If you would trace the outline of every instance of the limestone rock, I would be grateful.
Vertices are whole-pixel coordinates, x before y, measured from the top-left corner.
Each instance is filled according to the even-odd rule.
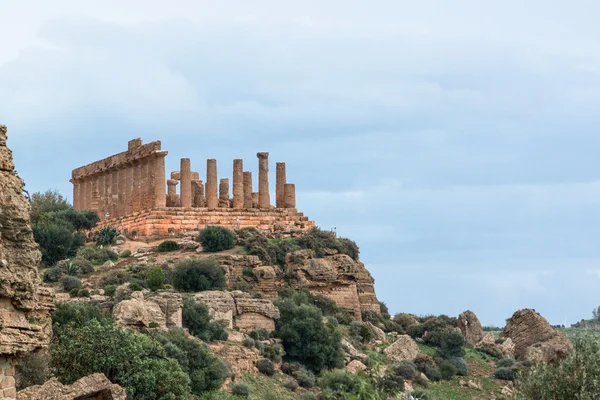
[[[514,313],[512,317],[508,320],[505,328],[501,335],[503,339],[510,339],[514,344],[514,354],[516,359],[520,361],[526,360],[530,357],[536,361],[540,361],[555,362],[566,356],[573,348],[566,335],[553,329],[547,320],[531,309],[523,309]]]
[[[352,374],[357,374],[357,373],[365,371],[367,368],[363,363],[357,360],[352,360],[345,368],[346,371]]]
[[[130,300],[123,300],[114,307],[113,312],[113,316],[117,325],[127,328],[134,329],[149,328],[154,327],[162,329],[182,326],[182,300],[180,294],[166,292],[152,295],[152,294],[137,291],[130,294]]]
[[[342,338],[341,342],[342,348],[346,354],[348,359],[351,360],[358,360],[362,362],[366,362],[367,356],[359,351],[349,342],[345,339]]]
[[[195,300],[203,303],[208,307],[209,315],[215,320],[224,322],[228,328],[233,329],[233,319],[235,312],[235,303],[230,293],[222,291],[202,291],[204,292],[197,293],[193,296]]]
[[[384,354],[395,361],[405,361],[403,360],[414,361],[418,354],[419,349],[417,344],[410,336],[406,335],[401,335],[393,344],[384,350]]]
[[[259,351],[256,349],[250,349],[240,344],[226,342],[213,342],[208,344],[209,348],[214,355],[225,360],[231,368],[232,373],[239,377],[244,372],[258,373],[255,364],[261,357]]]
[[[369,330],[370,330],[373,335],[373,341],[378,341],[384,343],[388,342],[387,341],[387,337],[384,331],[370,322],[366,322],[365,324]]]
[[[104,374],[98,373],[83,378],[70,385],[63,385],[55,378],[51,379],[43,385],[39,386],[33,386],[20,391],[16,397],[20,400],[68,400],[91,399],[114,400],[126,400],[127,396],[125,390],[118,385],[112,383],[106,378]]]
[[[195,250],[201,247],[200,243],[194,240],[186,239],[177,242],[181,250]]]
[[[457,322],[457,326],[467,341],[472,344],[477,344],[483,339],[484,335],[483,329],[481,324],[479,320],[475,314],[471,311],[466,311],[459,315]]]
[[[37,268],[41,259],[41,255],[34,240],[30,224],[30,205],[23,193],[24,182],[15,174],[11,151],[7,146],[6,126],[0,125],[0,312],[2,316],[0,327],[0,356],[17,356],[48,345],[51,334],[51,322],[49,316],[53,301],[53,291],[42,286]]]

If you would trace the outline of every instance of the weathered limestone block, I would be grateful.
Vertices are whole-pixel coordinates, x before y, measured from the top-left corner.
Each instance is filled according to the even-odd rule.
[[[109,381],[104,374],[98,373],[83,378],[70,385],[63,385],[54,377],[43,385],[30,387],[23,390],[18,393],[18,399],[29,400],[80,400],[84,399],[113,400],[127,400],[127,395],[124,389],[120,386]]]
[[[419,349],[417,344],[410,336],[406,335],[401,335],[393,344],[385,349],[384,352],[387,356],[393,360],[398,362],[406,360],[410,361],[414,361],[418,355]]]
[[[165,292],[154,294],[137,291],[130,294],[130,299],[119,302],[113,309],[113,316],[117,325],[127,328],[136,330],[153,327],[164,329],[172,327],[182,327],[182,299],[180,294]]]
[[[167,328],[176,327],[182,327],[182,316],[183,304],[182,297],[179,293],[165,292],[160,292],[156,293],[147,293],[145,296],[145,300],[157,304],[160,308],[165,316],[166,326]]]
[[[346,358],[348,361],[353,360],[358,360],[364,362],[366,361],[367,357],[364,353],[362,353],[359,351],[349,342],[346,339],[342,338],[341,343],[342,348],[346,354]]]
[[[244,173],[243,171],[243,180],[244,202],[244,207],[245,209],[249,209],[253,207],[253,200],[252,195],[253,191],[252,182],[252,172],[245,171]]]
[[[257,156],[259,160],[259,199],[258,204],[259,208],[264,209],[270,208],[270,200],[268,176],[269,171],[268,160],[269,152],[258,152]]]
[[[277,162],[276,165],[276,208],[286,208],[285,203],[285,199],[284,192],[285,194],[286,176],[286,164],[283,162]]]
[[[259,208],[259,192],[252,192],[252,208]]]
[[[205,207],[204,186],[204,185],[202,180],[194,180],[192,181],[193,193],[194,197],[193,204],[194,207]]]
[[[524,309],[516,312],[513,315],[507,322],[505,328],[499,337],[505,339],[510,338],[514,345],[515,358],[520,361],[526,360],[537,361],[542,361],[555,363],[566,357],[574,348],[564,333],[559,332],[552,328],[546,319],[531,309]]]
[[[233,297],[228,292],[218,291],[206,291],[194,294],[194,299],[205,304],[208,308],[209,314],[214,320],[224,322],[229,329],[233,329],[233,319],[235,312],[235,303]]]
[[[53,301],[53,292],[42,286],[37,267],[42,257],[34,240],[30,224],[30,205],[23,194],[23,181],[15,174],[11,151],[7,147],[6,127],[0,124],[0,315],[1,319],[0,330],[0,357],[13,357],[48,346],[51,334],[51,323],[49,314]]]
[[[256,362],[262,357],[257,349],[250,349],[240,344],[227,342],[213,342],[208,344],[209,348],[214,355],[225,360],[230,367],[233,374],[240,376],[244,373],[258,373],[256,366]]]
[[[367,366],[362,363],[363,362],[356,360],[352,360],[345,368],[346,372],[353,374],[357,374],[357,373],[366,371],[367,370]]]
[[[457,322],[457,327],[463,335],[468,342],[475,345],[481,341],[484,337],[483,329],[481,324],[475,313],[469,310],[467,310],[459,315]]]
[[[370,330],[373,335],[373,340],[382,341],[380,342],[386,343],[387,341],[387,337],[384,331],[370,322],[366,322],[365,324],[369,330]]]

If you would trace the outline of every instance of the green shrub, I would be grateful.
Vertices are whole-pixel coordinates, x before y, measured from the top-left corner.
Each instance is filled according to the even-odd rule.
[[[250,348],[254,348],[256,344],[255,340],[254,339],[250,337],[245,337],[242,343],[242,345],[245,347]]]
[[[255,277],[255,275],[253,269],[247,267],[243,269],[243,276],[246,277],[254,279]]]
[[[499,368],[509,368],[513,367],[516,363],[516,360],[512,358],[505,358],[498,361],[497,360],[496,367]]]
[[[199,233],[198,241],[202,244],[203,249],[208,252],[215,252],[227,250],[233,248],[235,245],[235,237],[232,231],[226,228],[217,226],[208,226]]]
[[[52,313],[52,326],[54,335],[59,336],[65,330],[72,326],[76,327],[81,326],[92,320],[98,321],[102,324],[112,324],[112,318],[101,311],[97,303],[66,303],[62,302],[56,304],[56,308]]]
[[[261,359],[260,359],[256,362],[256,366],[259,372],[267,376],[273,376],[275,373],[275,367],[273,363],[269,359],[265,358]]]
[[[101,246],[109,246],[114,244],[115,240],[119,234],[118,230],[113,227],[103,227],[98,232],[98,238],[96,243]]]
[[[282,372],[283,373],[291,376],[302,368],[301,364],[294,362],[283,362],[280,368]]]
[[[340,254],[345,254],[358,261],[359,253],[358,246],[351,240],[343,238],[338,239],[334,233],[329,231],[325,231],[318,228],[313,229],[296,240],[297,245],[301,248],[314,250],[317,256],[322,257],[327,254],[327,249],[337,250]]]
[[[82,285],[81,281],[77,278],[73,276],[65,276],[61,281],[62,286],[64,290],[64,291],[69,292],[73,290],[74,289],[79,289],[83,286]]]
[[[94,263],[103,263],[107,261],[114,261],[118,260],[118,254],[114,251],[108,248],[105,248],[93,246],[85,246],[80,249],[77,254],[78,257],[88,260]]]
[[[381,301],[379,301],[380,308],[381,312],[381,316],[386,320],[390,320],[391,316],[389,312],[389,310],[385,302]]]
[[[298,389],[299,385],[297,381],[296,380],[292,378],[289,378],[284,381],[283,386],[288,390],[294,392]]]
[[[310,392],[304,392],[306,393],[302,393],[299,397],[299,400],[318,400],[317,396],[314,393]]]
[[[457,373],[457,369],[452,363],[448,361],[445,361],[440,364],[439,369],[442,379],[449,380],[453,378]]]
[[[246,398],[249,397],[250,393],[250,388],[248,384],[242,383],[236,383],[231,386],[231,392],[236,395],[239,396]]]
[[[209,342],[217,340],[227,340],[228,334],[222,323],[211,320],[207,307],[202,303],[196,301],[190,297],[185,297],[183,303],[182,318],[183,326],[189,330],[192,335],[197,337],[204,341]]]
[[[44,351],[27,353],[26,355],[18,360],[16,367],[16,372],[15,376],[16,382],[16,386],[19,391],[31,386],[44,384],[50,376],[50,367],[49,369],[50,358],[48,353]]]
[[[43,265],[51,266],[59,261],[67,258],[75,254],[78,248],[81,244],[80,240],[77,240],[75,229],[69,222],[60,219],[46,218],[36,223],[31,224],[35,241],[39,244],[42,255],[42,261]]]
[[[228,375],[228,371],[223,361],[211,354],[206,345],[188,336],[183,329],[174,328],[166,332],[160,332],[154,333],[154,337],[162,346],[166,357],[176,360],[185,372],[189,375],[191,392],[196,395],[200,395],[205,392],[220,388]]]
[[[101,279],[101,287],[106,289],[106,287],[110,286],[114,286],[116,287],[124,284],[130,281],[131,275],[127,272],[123,270],[114,270],[116,271],[111,271]]]
[[[196,259],[186,259],[178,262],[172,275],[172,284],[178,290],[188,292],[197,292],[207,290],[220,290],[224,289],[226,280],[224,270],[212,259],[206,259],[202,260]]]
[[[179,246],[177,242],[169,240],[165,240],[167,241],[164,241],[158,245],[158,251],[161,252],[170,252],[174,251],[179,250]]]
[[[316,378],[314,374],[303,367],[300,367],[297,371],[293,372],[292,376],[297,380],[299,385],[304,388],[313,388],[316,382]]]
[[[79,289],[76,297],[87,297],[89,298],[91,296],[89,290],[84,288],[85,289]]]
[[[392,365],[391,369],[394,373],[394,374],[399,376],[407,380],[411,380],[416,376],[417,372],[415,364],[409,361],[405,361]]]
[[[354,339],[360,342],[364,343],[368,342],[372,339],[373,335],[370,329],[360,321],[352,321],[350,324],[350,333]]]
[[[130,257],[132,253],[131,250],[127,249],[121,252],[119,256],[121,258],[128,258]]]
[[[510,381],[514,381],[518,378],[518,374],[517,373],[513,368],[509,367],[501,367],[497,369],[496,370],[494,374],[495,378],[502,380]]]
[[[175,360],[148,356],[162,350],[148,336],[133,333],[110,324],[104,325],[93,319],[82,325],[72,325],[58,336],[51,349],[52,369],[55,376],[63,383],[70,384],[83,377],[95,373],[103,373],[111,382],[121,385],[127,392],[130,398],[156,399],[173,398],[186,398],[189,391],[190,378]]]
[[[441,380],[442,378],[442,373],[441,375],[440,369],[433,367],[427,367],[423,373],[425,374],[430,381],[436,382]]]
[[[440,329],[436,329],[432,331],[428,331],[428,335],[424,339],[427,344],[437,347],[439,353],[442,358],[448,359],[456,357],[460,358],[464,357],[465,353],[464,348],[466,341],[464,337],[461,333],[449,328],[444,328]]]
[[[142,285],[136,282],[131,282],[129,286],[132,292],[138,291],[142,291],[144,289]]]
[[[457,371],[457,375],[462,376],[468,376],[468,366],[466,362],[463,358],[454,357],[447,360],[456,367]]]
[[[166,276],[164,272],[160,266],[157,266],[146,273],[145,281],[146,285],[150,290],[154,291],[158,290],[162,288],[166,280]]]
[[[277,302],[281,316],[276,322],[276,334],[281,340],[289,360],[300,362],[312,370],[318,372],[323,369],[341,366],[343,361],[343,354],[340,343],[341,339],[340,333],[324,324],[322,320],[322,313],[315,306],[301,302],[301,297],[296,298],[284,299]]]
[[[64,273],[61,269],[57,267],[53,267],[48,269],[44,271],[43,278],[44,283],[54,283],[58,282],[63,278],[64,274]]]

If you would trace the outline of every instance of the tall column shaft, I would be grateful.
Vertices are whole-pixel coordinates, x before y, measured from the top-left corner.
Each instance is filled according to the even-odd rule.
[[[174,179],[170,179],[167,181],[168,191],[168,196],[173,196],[177,195],[177,186],[179,183],[179,181]]]
[[[208,159],[207,162],[207,168],[206,193],[206,197],[207,207],[210,209],[215,209],[218,207],[217,168],[217,161],[214,159]]]
[[[147,159],[140,160],[141,166],[140,192],[140,202],[141,210],[145,210],[149,208],[148,194],[149,190],[149,184],[151,180],[150,177],[148,161]]]
[[[192,184],[194,188],[193,192],[194,194],[194,202],[193,200],[194,207],[205,207],[204,190],[204,185],[202,181],[203,180],[194,180],[193,179]]]
[[[181,175],[181,184],[180,188],[181,206],[185,208],[190,208],[192,205],[192,200],[191,177],[191,163],[189,158],[182,158],[181,161],[180,171]]]
[[[79,180],[72,180],[73,186],[73,205],[75,209],[79,210],[80,208],[80,197],[81,184]]]
[[[119,172],[120,171],[116,170],[111,171],[112,178],[111,185],[112,185],[111,189],[111,193],[110,212],[111,218],[117,218],[119,212],[118,208],[119,200]]]
[[[261,152],[256,154],[259,160],[259,201],[258,206],[262,209],[266,209],[270,208],[270,196],[269,191],[268,172],[269,174],[268,159],[269,153],[265,152]]]
[[[227,178],[223,178],[220,180],[219,189],[219,208],[229,208],[229,198],[230,200],[229,191],[229,179]]]
[[[93,199],[93,184],[92,177],[87,177],[86,180],[86,209],[88,210],[92,209]]]
[[[131,215],[134,209],[133,204],[134,200],[133,196],[134,192],[134,166],[130,165],[125,169],[125,204],[126,202],[125,211],[125,215]]]
[[[293,184],[285,184],[284,191],[284,207],[287,208],[296,208],[296,198],[295,185]]]
[[[99,206],[99,175],[95,175],[91,177],[92,187],[91,201],[91,205],[90,209],[93,210],[98,210]]]
[[[108,213],[111,214],[112,192],[112,175],[111,171],[107,171],[104,175],[105,179],[105,195],[103,205],[104,210],[104,214]],[[105,215],[102,216],[102,221],[106,220],[105,219]],[[112,217],[112,215],[109,216]]]
[[[276,165],[276,208],[285,208],[284,193],[286,182],[286,164],[283,162],[277,162]]]
[[[233,209],[240,209],[244,208],[244,188],[243,165],[243,160],[239,159],[235,159],[233,162]]]
[[[126,171],[124,167],[118,170],[119,177],[118,192],[117,213],[118,217],[122,217],[126,215],[126,205],[127,205],[125,196],[126,190]]]
[[[154,166],[154,174],[155,202],[154,207],[166,207],[166,192],[165,185],[166,179],[165,162],[165,158],[166,154],[158,154],[155,159]]]
[[[244,173],[243,171],[243,176],[244,204],[244,208],[248,209],[253,207],[252,192],[253,194],[252,179],[252,172],[246,171]]]
[[[142,168],[141,164],[138,160],[133,167],[133,181],[132,204],[132,209],[133,213],[138,212],[142,209],[141,204],[141,196],[142,198],[141,190]]]
[[[106,173],[100,173],[98,180],[98,214],[100,221],[104,221],[104,215],[106,204]]]
[[[252,195],[252,208],[260,208],[259,205],[259,192],[253,192]]]

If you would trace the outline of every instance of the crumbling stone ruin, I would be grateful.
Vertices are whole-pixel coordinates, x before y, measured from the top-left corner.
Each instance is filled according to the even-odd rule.
[[[0,399],[16,399],[15,372],[15,364],[17,359],[25,354],[48,346],[51,335],[51,322],[49,314],[53,301],[52,291],[42,286],[37,267],[42,257],[34,240],[30,224],[30,205],[23,193],[24,183],[15,173],[11,150],[7,147],[7,128],[0,124]]]
[[[272,207],[269,190],[269,153],[261,152],[257,154],[259,162],[258,192],[253,192],[252,173],[243,169],[243,159],[234,159],[232,180],[233,198],[230,197],[230,178],[218,179],[216,159],[208,159],[206,165],[206,184],[201,180],[198,172],[193,171],[190,158],[181,159],[180,170],[172,172],[167,180],[165,168],[165,158],[168,152],[161,149],[161,141],[143,144],[141,138],[129,141],[128,150],[82,167],[72,170],[73,200],[75,209],[86,209],[98,211],[102,226],[116,226],[135,236],[163,236],[202,229],[207,225],[219,225],[231,228],[253,227],[266,231],[273,231],[275,226],[305,230],[312,229],[316,225],[296,209],[295,185],[287,182],[285,163],[279,162],[276,166],[276,205]]]

